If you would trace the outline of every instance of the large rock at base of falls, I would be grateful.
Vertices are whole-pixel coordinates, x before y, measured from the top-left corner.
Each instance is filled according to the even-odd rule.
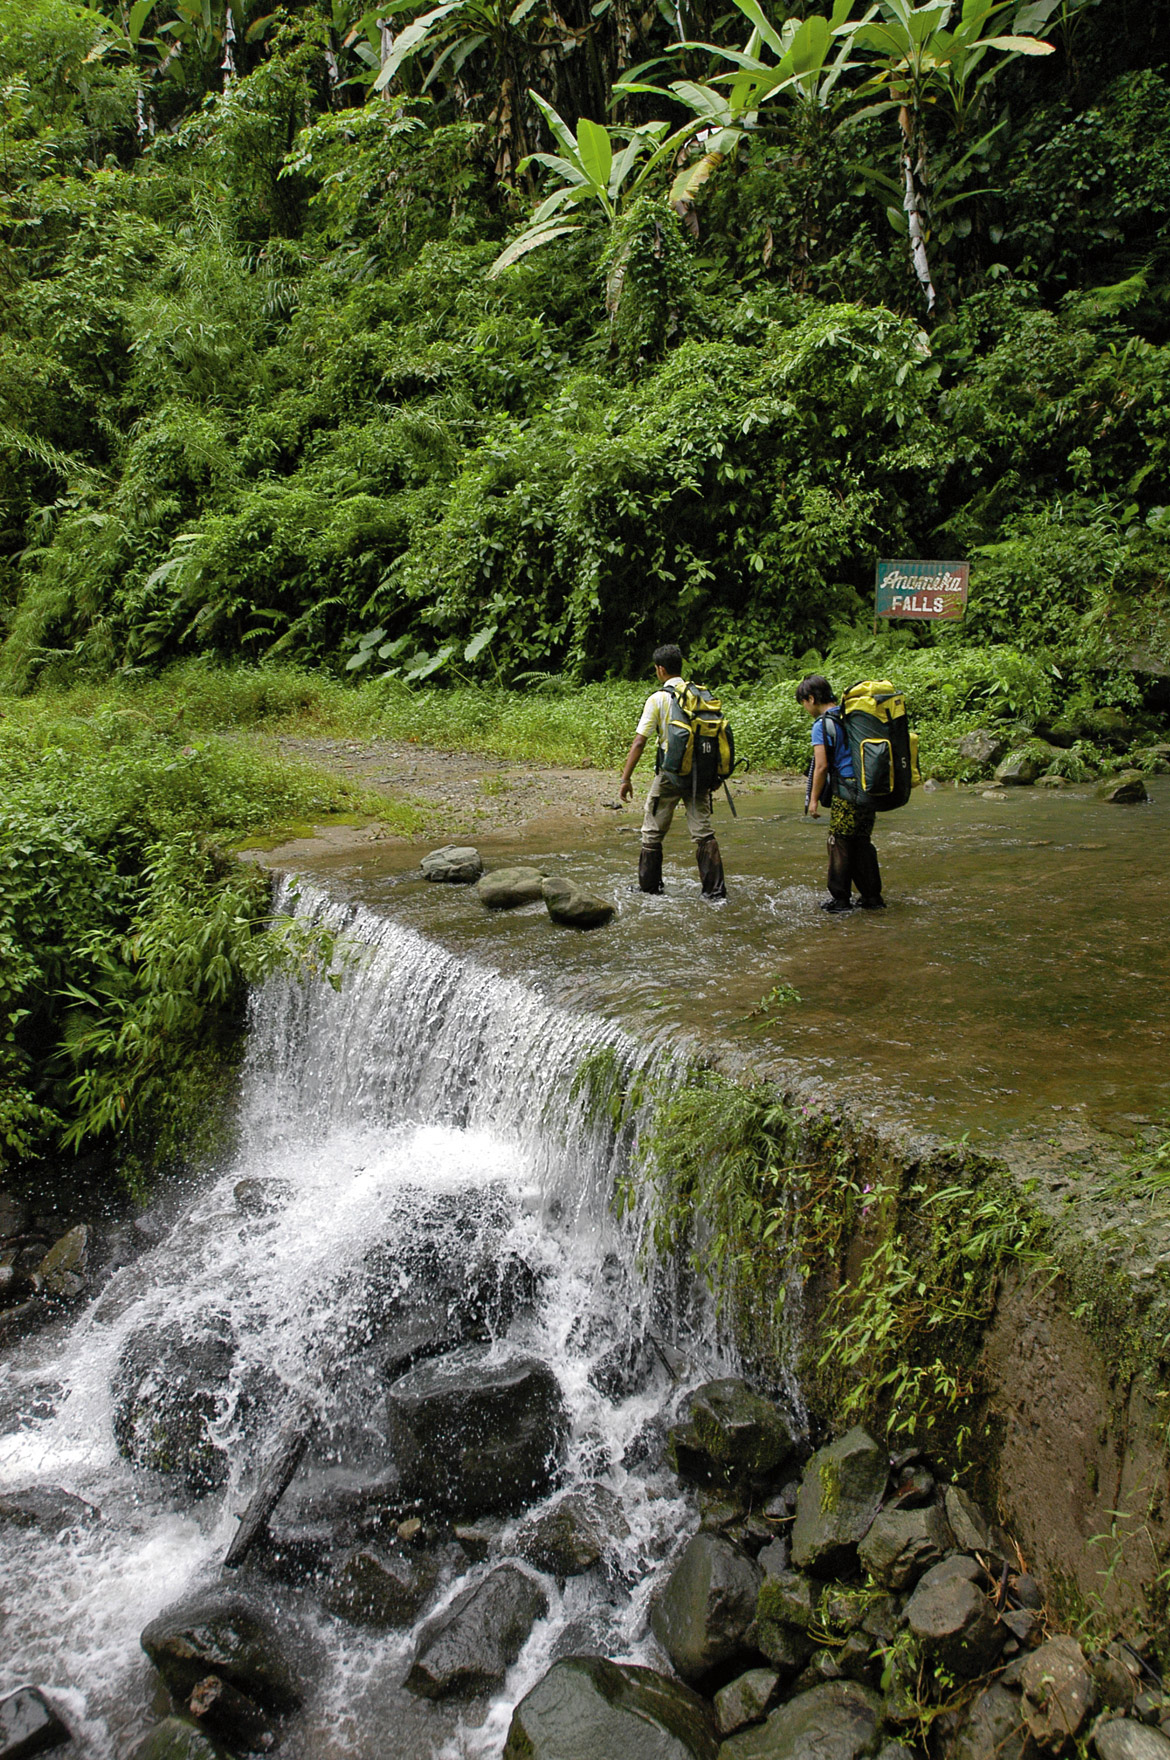
[[[711,1708],[690,1689],[653,1670],[591,1656],[569,1657],[555,1663],[518,1705],[512,1720],[502,1760],[715,1760],[718,1744]]]
[[[100,1510],[60,1488],[30,1487],[0,1495],[0,1527],[35,1529],[50,1537],[91,1525],[100,1519]]]
[[[876,1751],[882,1706],[876,1695],[854,1682],[839,1680],[825,1683],[797,1696],[771,1714],[764,1725],[753,1727],[732,1736],[719,1748],[719,1760],[857,1760]]]
[[[888,1476],[889,1465],[886,1453],[861,1427],[855,1427],[835,1442],[817,1452],[808,1463],[801,1481],[792,1533],[792,1562],[799,1568],[825,1577],[846,1573],[855,1562],[858,1543],[864,1538],[878,1511]]]
[[[696,1478],[703,1483],[721,1482],[732,1484],[763,1482],[775,1477],[798,1447],[786,1417],[774,1403],[754,1392],[743,1380],[726,1378],[702,1384],[691,1397],[689,1423],[671,1434],[670,1450],[681,1476]]]
[[[994,1663],[1009,1632],[999,1622],[988,1598],[978,1586],[979,1567],[975,1561],[958,1555],[932,1567],[920,1580],[904,1611],[905,1620],[925,1655],[957,1678],[971,1679],[985,1672]]]
[[[420,865],[423,873],[428,880],[442,883],[469,884],[477,881],[483,873],[483,862],[478,850],[471,846],[445,846],[424,856]]]
[[[548,878],[542,882],[542,893],[549,916],[554,923],[580,929],[591,929],[608,923],[615,913],[615,907],[611,902],[589,892],[572,881],[561,878]]]
[[[1020,1680],[1023,1691],[1023,1716],[1034,1739],[1041,1747],[1055,1753],[1062,1752],[1079,1736],[1095,1705],[1095,1686],[1080,1645],[1070,1636],[1061,1634],[1044,1643],[1027,1658],[1020,1672]]]
[[[321,1600],[332,1613],[353,1623],[380,1628],[405,1627],[413,1625],[434,1587],[438,1572],[437,1563],[426,1554],[397,1548],[378,1549],[368,1546],[354,1550],[341,1563],[322,1592]]]
[[[1019,1698],[998,1684],[993,1684],[974,1700],[950,1751],[949,1760],[1025,1760],[1031,1749],[1029,1733],[1023,1719]]]
[[[39,1689],[26,1686],[0,1697],[0,1755],[6,1760],[21,1760],[59,1746],[70,1740],[70,1732]]]
[[[512,1564],[504,1564],[464,1591],[422,1629],[413,1663],[403,1683],[414,1694],[430,1699],[467,1698],[494,1691],[502,1684],[508,1668],[515,1661],[536,1620],[548,1613],[548,1600],[540,1584]]]
[[[537,869],[525,865],[494,870],[484,875],[477,883],[476,892],[482,903],[490,909],[507,909],[539,901],[542,897],[543,874]]]
[[[210,1429],[224,1409],[227,1388],[235,1358],[235,1344],[227,1321],[214,1316],[187,1330],[174,1326],[144,1329],[132,1335],[124,1346],[112,1381],[114,1438],[120,1453],[133,1464],[179,1477],[192,1492],[200,1495],[225,1483],[229,1465],[227,1454],[214,1440]]]
[[[176,1603],[151,1622],[141,1634],[141,1644],[177,1702],[185,1702],[204,1677],[215,1675],[248,1696],[265,1710],[279,1715],[300,1705],[302,1696],[299,1674],[290,1657],[291,1642],[300,1642],[300,1633],[277,1630],[275,1622],[258,1602],[237,1592],[211,1592]]]
[[[912,1586],[927,1569],[939,1561],[956,1543],[943,1509],[937,1505],[914,1509],[884,1509],[878,1513],[859,1547],[859,1562],[877,1583],[896,1590]]]
[[[746,1635],[755,1617],[758,1592],[764,1575],[757,1564],[740,1548],[721,1536],[702,1530],[691,1539],[652,1607],[651,1627],[680,1676],[690,1683],[704,1680],[715,1669],[740,1660],[745,1666],[755,1653]]]
[[[560,1386],[550,1367],[537,1359],[519,1354],[500,1356],[492,1346],[472,1344],[418,1365],[389,1387],[387,1398],[391,1439],[405,1492],[431,1507],[470,1513],[517,1510],[548,1493],[566,1437],[567,1421]]]
[[[563,1579],[594,1568],[610,1547],[629,1537],[630,1530],[618,1498],[602,1484],[590,1483],[581,1488],[563,1493],[547,1508],[524,1523],[514,1538],[513,1550],[541,1570]]]
[[[1170,1760],[1170,1740],[1160,1730],[1147,1727],[1133,1719],[1113,1719],[1098,1725],[1093,1740],[1099,1760]]]

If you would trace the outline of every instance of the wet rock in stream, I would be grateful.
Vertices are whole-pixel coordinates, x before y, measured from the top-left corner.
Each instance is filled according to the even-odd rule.
[[[368,1546],[351,1552],[333,1573],[321,1596],[324,1605],[333,1613],[352,1622],[377,1628],[407,1627],[413,1624],[434,1589],[438,1575],[438,1564],[427,1555],[398,1548],[376,1549]]]
[[[615,906],[610,901],[590,892],[576,883],[563,877],[556,877],[543,880],[542,893],[548,914],[552,921],[562,926],[586,930],[603,926],[611,920],[615,913]]]
[[[548,1612],[548,1599],[539,1583],[515,1566],[506,1563],[457,1595],[450,1605],[424,1627],[418,1641],[415,1656],[404,1683],[408,1690],[425,1699],[470,1698],[498,1689],[537,1620]]]
[[[883,1710],[878,1696],[853,1682],[831,1681],[799,1695],[771,1713],[763,1725],[755,1726],[729,1738],[719,1749],[719,1760],[815,1760],[857,1760],[876,1751]]]
[[[236,1358],[235,1341],[227,1320],[213,1316],[197,1328],[144,1328],[130,1336],[122,1350],[112,1383],[114,1437],[120,1453],[134,1464],[178,1477],[195,1495],[207,1493],[226,1482],[230,1458],[210,1431],[225,1409],[228,1386]]]
[[[654,1603],[651,1616],[652,1629],[681,1677],[692,1684],[706,1681],[715,1670],[734,1671],[753,1659],[756,1653],[747,1635],[754,1619],[762,1574],[757,1564],[743,1550],[721,1536],[701,1531],[692,1538]]]
[[[561,1494],[548,1508],[525,1521],[513,1539],[513,1549],[518,1556],[527,1560],[538,1569],[563,1579],[593,1569],[614,1545],[629,1537],[630,1530],[618,1498],[603,1485],[595,1482]]]
[[[100,1519],[100,1511],[83,1500],[59,1488],[31,1487],[0,1494],[0,1527],[34,1529],[49,1537],[56,1537],[88,1526]]]
[[[39,1688],[25,1686],[0,1697],[0,1760],[22,1760],[60,1746],[70,1740],[70,1731]]]
[[[648,1668],[619,1664],[599,1657],[581,1656],[559,1660],[515,1708],[502,1760],[717,1760],[718,1732],[710,1707],[686,1686]]]
[[[432,882],[451,884],[470,884],[476,882],[483,873],[483,862],[478,850],[471,846],[445,846],[428,853],[423,857],[420,865],[423,875]]]
[[[227,1751],[192,1719],[177,1716],[165,1719],[152,1729],[133,1751],[130,1760],[228,1760]]]
[[[277,1738],[268,1718],[248,1696],[215,1675],[209,1675],[195,1686],[189,1701],[189,1711],[202,1729],[235,1753],[268,1753],[276,1744]]]
[[[527,866],[513,866],[494,870],[484,875],[476,884],[476,892],[482,903],[489,909],[509,909],[539,901],[542,896],[543,873],[538,868]]]
[[[547,1363],[516,1352],[501,1355],[495,1346],[469,1345],[447,1355],[421,1363],[392,1385],[387,1394],[392,1440],[405,1491],[426,1507],[452,1510],[469,1515],[490,1511],[514,1511],[537,1500],[551,1489],[566,1437],[567,1419],[559,1383]]]
[[[304,1649],[307,1641],[287,1615],[282,1613],[279,1631],[276,1620],[259,1599],[236,1592],[213,1591],[184,1600],[159,1615],[141,1633],[141,1644],[177,1702],[186,1703],[197,1686],[212,1674],[277,1717],[296,1708],[303,1698],[302,1670],[292,1653]]]

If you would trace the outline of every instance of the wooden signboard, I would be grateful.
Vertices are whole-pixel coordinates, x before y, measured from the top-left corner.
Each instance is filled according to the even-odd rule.
[[[959,619],[967,607],[969,564],[958,562],[901,560],[877,562],[875,618]]]

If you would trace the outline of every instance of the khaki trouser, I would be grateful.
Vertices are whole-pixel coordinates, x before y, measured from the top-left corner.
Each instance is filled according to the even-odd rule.
[[[692,796],[689,779],[676,779],[666,772],[661,772],[655,777],[646,801],[641,831],[642,848],[660,847],[671,824],[677,806],[681,803],[685,808],[687,827],[692,839],[697,843],[713,836],[711,793]]]

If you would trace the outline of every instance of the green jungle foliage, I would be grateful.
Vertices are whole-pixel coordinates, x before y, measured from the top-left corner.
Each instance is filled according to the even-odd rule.
[[[301,3],[264,15],[243,0],[140,0],[131,8],[1,0],[0,22],[0,685],[149,671],[183,656],[286,660],[417,683],[523,685],[534,671],[584,680],[640,674],[656,641],[677,634],[696,667],[723,685],[774,676],[864,625],[877,555],[968,556],[975,583],[966,627],[915,633],[920,648],[1008,644],[1040,656],[1093,704],[1134,704],[1170,650],[1166,605],[1170,216],[1170,20],[1118,0],[883,1],[874,22],[844,0],[782,20],[743,0],[730,13],[554,5],[398,0],[377,14]]]
[[[214,736],[190,745],[139,709],[108,707],[96,713],[35,699],[0,718],[0,761],[7,785],[0,813],[0,1167],[65,1149],[117,1146],[121,1172],[133,1182],[200,1149],[214,1120],[209,1102],[226,1089],[239,1039],[248,985],[277,969],[320,969],[329,962],[329,945],[298,923],[270,916],[270,878],[227,854],[223,841],[276,821],[303,819],[358,805],[346,785]]]

